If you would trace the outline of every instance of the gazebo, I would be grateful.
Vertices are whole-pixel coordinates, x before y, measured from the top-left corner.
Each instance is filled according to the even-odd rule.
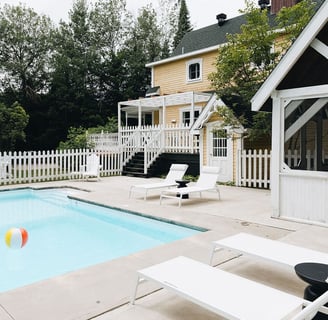
[[[328,224],[328,88],[328,0],[325,0],[307,26],[293,44],[272,73],[252,99],[252,110],[257,111],[272,108],[272,147],[271,170],[271,183],[273,216],[288,219],[326,225]]]

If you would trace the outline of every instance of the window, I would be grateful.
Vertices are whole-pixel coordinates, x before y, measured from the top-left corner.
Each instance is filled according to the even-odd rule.
[[[185,110],[182,110],[181,119],[182,120],[182,124],[186,125],[190,125],[191,123],[191,109],[189,108]],[[194,121],[198,118],[200,114],[201,108],[198,107],[194,109]]]
[[[213,131],[213,139],[212,144],[213,142],[212,149],[212,153],[214,157],[227,157],[227,131],[225,130],[215,130],[217,131]]]
[[[202,80],[202,59],[196,59],[189,61],[187,64],[187,68],[186,72],[187,76],[187,82],[200,81]]]
[[[328,107],[327,98],[312,98],[314,99],[295,100],[291,100],[285,108],[285,120],[284,124],[285,128],[284,141],[284,160],[289,169],[317,171],[328,171]]]

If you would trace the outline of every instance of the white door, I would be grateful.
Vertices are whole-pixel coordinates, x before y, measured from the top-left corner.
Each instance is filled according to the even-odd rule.
[[[219,178],[219,182],[224,182],[233,181],[233,146],[232,139],[229,134],[228,130],[217,130],[214,125],[209,125],[207,128],[207,142],[208,165],[217,167],[221,168]]]

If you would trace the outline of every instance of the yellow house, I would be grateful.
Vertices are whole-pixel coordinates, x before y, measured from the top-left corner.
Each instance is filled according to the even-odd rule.
[[[217,166],[221,167],[220,181],[224,182],[235,181],[236,175],[237,152],[242,148],[242,126],[239,132],[232,132],[228,127],[223,131],[218,129],[221,120],[216,116],[215,111],[218,105],[224,105],[223,101],[214,94],[208,77],[215,69],[215,64],[218,48],[226,43],[226,35],[240,32],[240,26],[246,22],[245,14],[228,20],[225,14],[217,14],[217,22],[203,28],[187,33],[169,58],[149,63],[145,66],[151,69],[152,76],[151,88],[146,92],[146,97],[135,100],[120,102],[118,106],[119,124],[124,123],[119,129],[119,135],[125,150],[123,158],[123,174],[130,174],[139,170],[143,175],[150,175],[167,172],[169,164],[173,162],[183,162],[189,164],[189,174],[195,175],[199,173],[199,168],[204,165]],[[273,0],[271,5],[278,11],[281,7],[281,1]],[[291,6],[297,0],[290,0]]]

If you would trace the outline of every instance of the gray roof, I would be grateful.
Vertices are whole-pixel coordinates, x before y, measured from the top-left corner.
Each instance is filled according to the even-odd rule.
[[[194,30],[186,34],[171,55],[173,57],[216,46],[226,43],[227,41],[226,35],[239,33],[242,25],[246,23],[246,15],[244,14],[239,16],[226,20],[222,26],[218,26],[218,23],[213,24],[203,28]],[[275,14],[269,14],[269,20],[272,25],[275,23]],[[313,0],[316,4],[316,8],[317,10],[324,1],[325,0]],[[213,18],[215,19],[215,15]]]
[[[239,33],[241,25],[246,23],[245,15],[242,15],[231,19],[227,19],[225,23],[219,27],[217,23],[200,29],[194,30],[186,34],[185,35],[172,54],[172,57],[207,48],[228,42],[226,38],[227,33],[232,34]]]

